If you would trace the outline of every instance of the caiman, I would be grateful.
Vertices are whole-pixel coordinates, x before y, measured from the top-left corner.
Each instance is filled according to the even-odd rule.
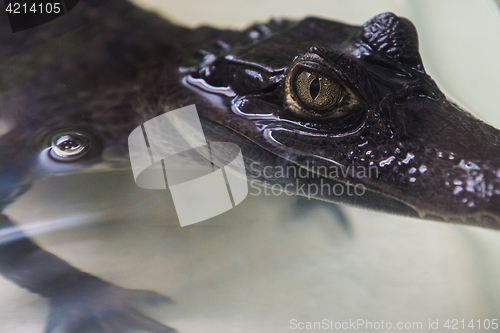
[[[500,230],[500,131],[477,119],[448,100],[425,70],[420,56],[416,29],[410,21],[391,13],[382,13],[358,27],[314,17],[296,21],[276,19],[238,31],[202,27],[191,29],[175,25],[155,14],[136,8],[127,1],[82,1],[68,13],[51,22],[13,34],[4,15],[0,29],[0,206],[3,211],[42,177],[56,173],[87,172],[130,167],[127,139],[132,130],[149,119],[184,106],[195,104],[208,140],[233,142],[241,147],[249,175],[266,185],[281,184],[299,193],[301,184],[363,185],[364,195],[315,194],[316,199],[350,204],[391,213]],[[168,298],[149,291],[125,289],[79,270],[43,249],[23,234],[4,213],[0,220],[4,236],[0,248],[0,272],[18,285],[49,299],[50,311],[46,333],[61,329],[66,332],[120,332],[135,329],[153,332],[170,332],[174,330],[138,312],[134,306],[136,301],[162,301]],[[297,180],[290,177],[267,179],[257,176],[266,167],[288,167],[306,169],[308,176]],[[333,177],[329,170],[368,169],[377,168],[373,173],[339,172]]]

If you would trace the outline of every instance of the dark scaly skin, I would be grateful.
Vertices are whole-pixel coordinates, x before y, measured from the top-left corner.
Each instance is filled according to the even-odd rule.
[[[364,185],[368,192],[362,197],[316,195],[318,199],[347,203],[398,214],[444,220],[499,229],[499,131],[483,123],[450,103],[423,69],[415,30],[410,22],[391,14],[382,14],[359,27],[313,18],[298,22],[274,21],[242,31],[224,31],[206,27],[193,30],[175,26],[153,14],[144,12],[124,2],[84,1],[64,17],[30,30],[12,35],[4,16],[0,28],[0,118],[11,127],[0,139],[0,208],[4,208],[25,192],[38,179],[48,173],[60,171],[55,162],[51,171],[37,163],[37,159],[53,134],[62,129],[81,129],[89,132],[94,143],[92,151],[79,161],[64,164],[64,172],[85,172],[100,168],[128,167],[127,138],[131,131],[145,121],[164,112],[195,103],[202,120],[205,133],[209,139],[235,142],[242,148],[250,177],[258,173],[249,164],[258,162],[259,167],[310,167],[308,177],[298,179],[298,184],[341,183],[349,182]],[[68,332],[117,332],[135,328],[153,332],[170,332],[174,331],[134,310],[135,301],[158,302],[168,299],[150,292],[127,290],[80,271],[42,249],[24,236],[7,216],[0,214],[0,224],[14,232],[13,239],[0,245],[0,272],[17,284],[50,299],[51,312],[47,332],[60,328]],[[295,60],[314,57],[313,65],[348,84],[362,102],[363,110],[353,122],[329,121],[318,127],[314,121],[294,117],[284,103],[288,93],[284,86]],[[344,168],[379,165],[379,177],[351,177],[332,179],[313,168],[320,166]],[[216,93],[216,89],[202,89],[189,83],[188,76],[203,79],[208,85],[230,87],[237,95],[230,97]],[[266,183],[297,186],[297,179],[266,179]]]
[[[203,77],[211,85],[230,85],[238,95],[232,101],[228,98],[222,104],[233,104],[240,112],[227,112],[227,107],[209,106],[208,110],[200,108],[202,115],[237,131],[267,150],[299,165],[317,168],[335,166],[361,168],[378,167],[378,177],[347,177],[339,180],[363,184],[380,199],[376,208],[368,202],[350,202],[363,206],[411,216],[450,221],[499,229],[500,180],[499,176],[500,164],[498,160],[500,132],[470,115],[449,102],[433,81],[425,72],[419,55],[416,31],[411,23],[392,14],[382,14],[369,21],[362,27],[352,27],[334,22],[312,18],[304,20],[250,46],[228,51],[232,59],[221,58],[194,71],[192,75]],[[283,108],[284,82],[295,57],[304,54],[320,54],[327,74],[338,73],[355,89],[364,102],[366,114],[360,118],[362,123],[353,134],[347,130],[330,131],[326,129],[312,129],[300,124],[314,121],[295,118]],[[261,70],[263,78],[273,77],[250,94],[241,93],[257,85],[235,68],[234,62],[248,62],[247,68],[254,68],[258,65],[272,70]],[[271,58],[270,44],[280,50],[279,55]],[[278,81],[279,85],[273,92],[261,92]],[[256,112],[274,114],[275,118],[259,117]],[[225,68],[229,74],[222,79],[217,78]],[[326,197],[325,200],[338,201],[339,197]],[[238,75],[238,80],[232,80],[231,75]],[[269,140],[264,133],[272,136],[274,140]],[[210,68],[211,75],[203,74]],[[260,57],[272,59],[266,62]],[[404,205],[399,206],[392,198]],[[315,40],[312,36],[323,36]]]

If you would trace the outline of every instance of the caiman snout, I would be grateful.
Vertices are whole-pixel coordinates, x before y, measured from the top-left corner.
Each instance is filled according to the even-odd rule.
[[[474,117],[447,100],[430,78],[410,95],[395,102],[382,104],[388,115],[392,118],[395,132],[399,133],[391,148],[394,159],[382,167],[379,160],[379,167],[383,176],[385,170],[396,173],[397,177],[394,185],[397,190],[397,196],[417,210],[421,217],[477,225],[500,230],[500,131]],[[384,186],[391,181],[387,180]]]

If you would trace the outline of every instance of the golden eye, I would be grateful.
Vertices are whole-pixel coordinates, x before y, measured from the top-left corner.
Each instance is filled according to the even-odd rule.
[[[299,99],[304,105],[319,112],[331,109],[333,107],[341,102],[343,95],[343,88],[328,76],[316,71],[304,70],[297,76],[295,83],[295,89]]]
[[[309,120],[320,119],[328,119],[339,118],[360,113],[363,108],[363,103],[348,85],[330,75],[309,68],[303,67],[298,64],[293,66],[285,81],[285,98],[284,103],[286,110],[297,117]]]

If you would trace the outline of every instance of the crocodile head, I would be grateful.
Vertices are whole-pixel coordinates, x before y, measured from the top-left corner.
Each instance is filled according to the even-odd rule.
[[[424,69],[419,52],[417,32],[412,23],[391,13],[384,13],[368,21],[362,26],[352,26],[316,18],[308,18],[296,23],[272,21],[268,26],[256,26],[246,31],[253,41],[218,54],[207,53],[203,62],[197,67],[188,69],[183,83],[192,91],[190,102],[195,102],[201,115],[242,135],[264,150],[309,170],[309,181],[321,186],[331,180],[345,184],[363,186],[365,198],[355,198],[339,191],[312,195],[326,200],[348,202],[389,212],[432,219],[500,228],[500,131],[486,124],[459,108],[447,99]]]

